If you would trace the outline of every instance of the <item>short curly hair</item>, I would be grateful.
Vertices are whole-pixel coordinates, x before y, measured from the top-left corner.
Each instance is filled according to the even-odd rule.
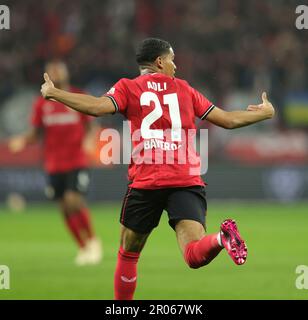
[[[156,38],[147,38],[142,41],[139,46],[136,52],[136,60],[139,66],[140,65],[146,65],[152,63],[156,60],[156,58],[164,54],[168,53],[171,47],[170,43],[164,40]]]

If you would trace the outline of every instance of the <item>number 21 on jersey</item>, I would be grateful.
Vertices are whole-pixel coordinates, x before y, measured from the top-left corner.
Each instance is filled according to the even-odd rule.
[[[154,103],[154,107],[153,111],[148,114],[143,120],[141,126],[141,136],[145,139],[152,139],[150,138],[163,139],[164,135],[163,129],[150,129],[150,126],[163,115],[163,110],[159,100],[157,94],[147,91],[148,92],[143,92],[140,98],[140,103],[141,107],[151,106],[150,105],[152,101]],[[181,141],[181,132],[182,126],[180,114],[179,104],[178,97],[176,93],[169,94],[163,95],[163,103],[168,105],[171,122],[171,137],[172,141]]]

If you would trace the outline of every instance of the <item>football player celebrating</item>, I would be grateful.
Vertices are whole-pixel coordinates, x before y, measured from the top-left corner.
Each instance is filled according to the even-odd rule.
[[[115,299],[132,299],[136,287],[138,259],[149,235],[158,224],[164,208],[168,213],[170,226],[175,230],[177,240],[184,259],[189,267],[198,268],[210,263],[224,248],[237,265],[245,263],[247,256],[247,247],[239,232],[234,220],[228,219],[222,222],[218,233],[206,235],[205,221],[207,208],[204,183],[200,176],[194,169],[197,162],[181,161],[179,154],[182,149],[182,155],[191,153],[184,141],[189,135],[189,130],[195,130],[195,118],[205,119],[218,126],[229,129],[242,127],[274,117],[274,108],[267,98],[266,93],[262,93],[262,104],[251,105],[245,110],[227,112],[216,106],[186,82],[175,77],[174,51],[169,43],[160,39],[150,38],[144,40],[139,46],[136,56],[141,75],[133,79],[121,78],[105,96],[97,97],[64,91],[56,87],[47,74],[43,74],[45,81],[40,91],[45,99],[53,99],[83,113],[98,116],[120,112],[130,121],[132,137],[140,135],[141,143],[132,138],[134,147],[128,176],[130,181],[123,203],[120,219],[121,227],[120,246],[114,280]],[[157,154],[157,150],[161,151],[158,163],[149,161],[148,157],[152,152]],[[173,152],[173,163],[168,162],[168,148]],[[147,155],[142,162],[134,156],[138,151],[141,156]]]

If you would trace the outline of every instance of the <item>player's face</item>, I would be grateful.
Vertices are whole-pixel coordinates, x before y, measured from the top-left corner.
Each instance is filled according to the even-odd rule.
[[[174,52],[172,48],[170,48],[169,51],[169,53],[163,56],[162,57],[162,72],[167,75],[171,77],[174,77],[176,69],[176,66],[174,62],[174,56],[175,58]]]
[[[53,81],[56,87],[60,87],[68,82],[68,71],[66,66],[64,63],[52,62],[53,63],[49,63],[46,67],[46,71],[48,74],[51,80],[52,81]]]

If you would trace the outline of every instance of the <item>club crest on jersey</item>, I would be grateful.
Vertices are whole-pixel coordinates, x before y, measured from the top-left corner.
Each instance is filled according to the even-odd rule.
[[[151,89],[155,91],[159,92],[167,90],[167,84],[166,82],[162,83],[158,83],[151,81],[147,81],[148,90],[149,89]]]

